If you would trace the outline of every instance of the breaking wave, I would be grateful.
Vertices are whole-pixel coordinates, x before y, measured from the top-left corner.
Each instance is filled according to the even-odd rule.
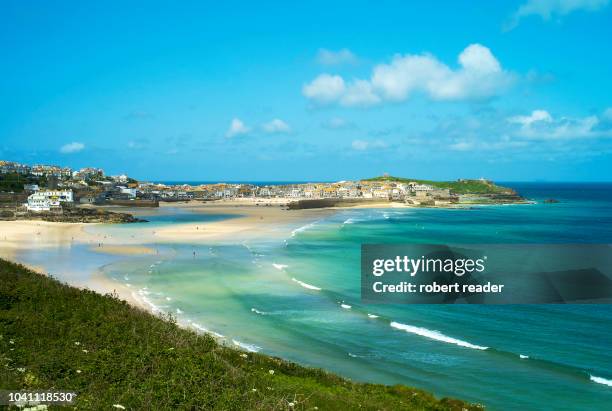
[[[435,340],[473,349],[484,350],[488,349],[490,347],[481,346],[477,345],[461,340],[447,336],[437,331],[430,330],[425,328],[408,325],[396,322],[391,322],[390,326],[394,328]]]
[[[292,280],[300,285],[305,288],[312,290],[320,291],[322,289],[320,288],[315,286],[301,281],[295,278],[292,278]]]
[[[233,344],[249,352],[259,352],[262,348],[258,346],[253,344],[249,344],[238,341],[234,339],[232,339]]]

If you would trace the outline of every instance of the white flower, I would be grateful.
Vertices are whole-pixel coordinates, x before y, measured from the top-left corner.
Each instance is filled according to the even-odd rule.
[[[79,346],[81,343],[77,341],[73,343],[75,344],[73,345]]]
[[[12,340],[9,340],[9,344],[14,344],[14,340],[10,339]]]
[[[246,358],[248,358],[248,355],[246,354],[241,354],[241,357]]]
[[[290,407],[294,407],[295,404],[293,402],[289,402],[288,405]]]
[[[76,370],[76,373],[80,374],[82,371],[80,370]]]
[[[88,350],[86,349],[81,350],[85,353],[88,353]]]
[[[122,405],[118,404],[114,404],[113,407],[119,409],[123,410],[126,408]]]
[[[258,389],[254,388],[253,387],[252,392],[256,392],[257,390]]]
[[[22,373],[25,372],[26,369],[23,367],[19,367],[21,368],[17,368],[17,371]]]
[[[269,370],[269,374],[272,375],[276,372],[273,370]]]

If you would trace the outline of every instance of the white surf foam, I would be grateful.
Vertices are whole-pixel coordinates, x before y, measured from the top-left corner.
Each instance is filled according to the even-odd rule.
[[[317,223],[315,222],[313,222],[292,230],[291,235],[291,237],[293,237],[298,233],[306,230],[312,227]]]
[[[353,218],[349,218],[342,223],[344,224],[354,224],[355,220]]]
[[[367,315],[368,317],[373,319],[378,318],[380,317],[377,315],[372,314],[368,313]]]
[[[320,288],[315,286],[301,281],[295,278],[292,278],[292,280],[300,285],[305,288],[312,290],[320,291],[322,289]]]
[[[529,356],[521,354],[519,354],[519,357],[522,359],[528,359],[529,357]]]
[[[218,338],[224,338],[224,336],[223,335],[216,332],[210,330],[204,327],[197,323],[193,322],[191,322],[191,325],[196,329],[202,332],[210,334]]]
[[[177,315],[178,314],[183,314],[183,311],[178,308],[176,308]]]
[[[266,315],[268,314],[262,311],[260,311],[255,308],[251,308],[251,312],[253,312],[259,315]]]
[[[344,309],[351,309],[352,307],[353,306],[343,303],[340,306]]]
[[[272,266],[277,269],[282,271],[283,270],[286,268],[288,268],[288,265],[282,264],[273,263]]]
[[[390,325],[391,327],[428,338],[439,341],[449,343],[468,348],[476,349],[480,350],[484,350],[488,349],[488,347],[472,344],[468,342],[447,336],[437,331],[430,330],[425,328],[408,325],[396,322],[391,322]]]
[[[232,338],[232,342],[237,346],[241,348],[250,352],[257,352],[261,350],[261,347],[257,346],[253,344],[249,344],[238,341]]]
[[[595,375],[590,375],[590,380],[594,382],[612,387],[612,380],[606,379],[601,377],[593,376]]]

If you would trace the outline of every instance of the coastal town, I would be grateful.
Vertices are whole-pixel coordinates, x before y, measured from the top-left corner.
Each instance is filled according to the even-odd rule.
[[[455,204],[463,204],[489,202],[515,202],[521,199],[514,191],[500,187],[485,179],[473,180],[458,180],[454,182],[424,182],[420,180],[400,179],[386,175],[377,178],[354,181],[322,182],[291,184],[220,183],[200,184],[168,184],[139,181],[126,175],[107,175],[103,169],[89,167],[76,170],[54,165],[28,165],[10,161],[0,161],[0,216],[5,218],[22,213],[62,213],[69,209],[103,206],[158,207],[160,202],[232,200],[253,200],[267,204],[278,204],[287,205],[289,209],[298,208],[313,208],[391,202],[415,206],[449,206]]]

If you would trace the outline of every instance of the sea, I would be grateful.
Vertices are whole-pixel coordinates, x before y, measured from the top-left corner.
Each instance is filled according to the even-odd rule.
[[[446,243],[581,244],[612,244],[612,183],[503,183],[531,200],[532,204],[474,206],[461,209],[406,208],[372,209],[344,209],[289,228],[287,236],[197,244],[154,244],[159,254],[136,256],[104,256],[77,245],[69,250],[32,253],[19,256],[30,263],[49,267],[57,278],[80,257],[83,272],[98,269],[106,276],[127,285],[140,300],[156,312],[172,314],[182,325],[217,336],[223,343],[249,351],[277,356],[309,366],[322,368],[357,381],[415,386],[441,396],[455,397],[482,404],[493,410],[609,410],[612,406],[612,305],[364,305],[360,298],[360,244]],[[143,230],[170,224],[216,221],[236,216],[177,212],[151,217]],[[128,226],[98,226],[89,229],[114,235],[131,232]],[[559,203],[543,202],[552,197]]]

